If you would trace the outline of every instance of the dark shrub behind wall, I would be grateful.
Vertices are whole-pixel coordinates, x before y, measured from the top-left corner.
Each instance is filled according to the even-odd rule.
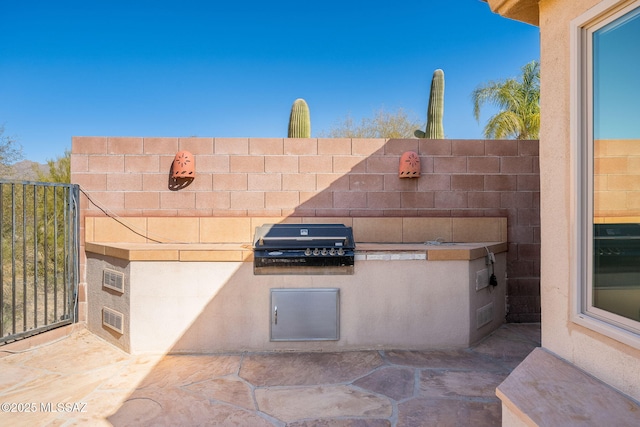
[[[507,322],[540,322],[539,262],[540,258],[539,182],[538,141],[488,140],[422,140],[235,138],[158,138],[74,137],[72,147],[72,180],[116,214],[126,216],[354,216],[508,217],[508,278],[509,311]],[[168,186],[170,165],[178,150],[187,150],[194,154],[196,163],[196,179],[190,185],[175,192]],[[398,165],[401,154],[409,150],[416,151],[421,157],[421,177],[417,179],[398,179]],[[103,215],[100,211],[84,200],[84,215]]]

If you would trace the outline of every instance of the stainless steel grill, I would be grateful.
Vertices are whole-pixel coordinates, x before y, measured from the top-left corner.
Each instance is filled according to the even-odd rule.
[[[640,272],[640,224],[634,223],[627,224],[594,224],[594,260],[599,273],[615,273],[619,275],[626,272]]]
[[[355,246],[352,229],[341,224],[266,224],[256,228],[253,247],[254,253],[254,274],[258,275],[275,274],[317,274],[321,275],[338,274],[353,274],[354,268],[354,256]]]

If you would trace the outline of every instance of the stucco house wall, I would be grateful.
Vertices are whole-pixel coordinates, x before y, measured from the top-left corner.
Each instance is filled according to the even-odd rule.
[[[602,3],[614,4],[616,1],[584,0],[578,1],[544,0],[536,1],[488,0],[491,9],[506,17],[534,24],[539,22],[541,49],[541,130],[540,134],[541,218],[541,277],[542,347],[635,399],[640,401],[640,350],[579,325],[572,320],[572,302],[575,278],[570,267],[577,260],[572,241],[576,238],[572,231],[576,215],[573,169],[576,153],[572,148],[571,111],[571,86],[573,81],[571,60],[572,56],[570,21]],[[510,15],[508,10],[529,11],[526,17],[516,14]]]

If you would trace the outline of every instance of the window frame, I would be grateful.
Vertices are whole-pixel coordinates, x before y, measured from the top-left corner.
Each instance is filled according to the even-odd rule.
[[[593,51],[592,42],[594,32],[634,10],[640,7],[640,0],[606,0],[571,21],[570,36],[571,49],[570,90],[571,104],[570,108],[572,165],[572,179],[571,188],[574,194],[571,206],[573,252],[571,259],[572,281],[572,301],[571,320],[575,323],[636,348],[640,349],[640,323],[592,306],[593,248],[594,155],[593,114]]]

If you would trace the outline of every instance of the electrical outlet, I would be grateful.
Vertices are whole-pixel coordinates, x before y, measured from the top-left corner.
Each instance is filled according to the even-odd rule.
[[[495,264],[496,261],[494,252],[488,252],[486,256],[485,257],[485,265],[490,266],[488,265]]]

